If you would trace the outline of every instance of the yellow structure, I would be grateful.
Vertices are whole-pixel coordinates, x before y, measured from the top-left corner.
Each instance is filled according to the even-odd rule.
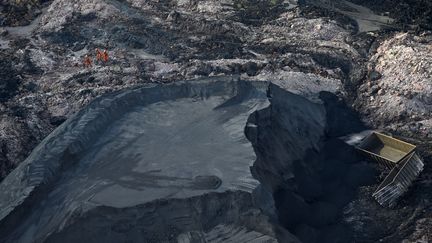
[[[382,206],[393,206],[399,197],[408,190],[408,188],[417,177],[423,169],[424,165],[422,160],[419,155],[415,152],[416,146],[394,138],[377,132],[374,132],[367,136],[357,148],[360,151],[368,157],[374,160],[384,167],[390,170],[389,174],[379,186],[373,194],[373,196]]]

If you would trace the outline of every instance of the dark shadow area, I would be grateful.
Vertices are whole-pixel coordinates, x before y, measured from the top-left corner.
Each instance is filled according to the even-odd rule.
[[[245,24],[258,26],[270,20],[277,18],[281,13],[285,11],[289,4],[281,0],[234,0],[234,8],[238,11],[237,18],[239,18],[239,21]]]
[[[376,184],[378,173],[376,167],[368,163],[356,152],[355,148],[342,141],[339,137],[367,129],[356,113],[334,94],[326,92],[321,92],[320,97],[324,104],[325,113],[316,105],[300,99],[292,106],[280,104],[280,98],[294,102],[292,98],[279,96],[278,100],[272,99],[270,108],[258,111],[251,115],[249,122],[256,125],[257,129],[247,128],[246,133],[253,144],[257,156],[257,160],[252,169],[254,176],[273,191],[273,198],[278,219],[281,224],[305,243],[340,242],[349,242],[353,240],[353,234],[350,228],[342,219],[343,208],[357,197],[358,187]],[[322,128],[323,133],[318,147],[306,149],[299,159],[293,159],[300,154],[301,146],[306,146],[305,141],[314,136],[314,132],[318,133]],[[283,168],[271,171],[270,164],[280,164]],[[317,124],[320,116],[325,117],[325,124]],[[301,121],[297,123],[289,120],[294,118]]]
[[[21,81],[16,74],[15,70],[13,69],[12,64],[10,60],[2,59],[4,60],[0,60],[0,102],[4,102],[15,95],[17,93],[19,85]]]
[[[319,96],[324,103],[326,111],[327,128],[326,135],[330,137],[338,137],[346,135],[351,133],[355,133],[363,131],[368,129],[361,121],[359,115],[352,108],[347,106],[346,103],[337,96],[332,93],[328,92],[321,92]]]

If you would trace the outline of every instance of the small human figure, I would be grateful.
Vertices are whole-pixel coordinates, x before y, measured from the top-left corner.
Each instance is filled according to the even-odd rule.
[[[89,68],[92,67],[92,62],[91,58],[87,55],[85,55],[84,60],[84,62],[83,63],[85,68]]]
[[[102,61],[103,57],[102,59],[103,56],[103,53],[101,52],[99,48],[97,48],[95,49],[96,55],[96,61]]]
[[[108,53],[106,49],[105,48],[102,54],[102,60],[105,62],[107,62],[109,59]]]

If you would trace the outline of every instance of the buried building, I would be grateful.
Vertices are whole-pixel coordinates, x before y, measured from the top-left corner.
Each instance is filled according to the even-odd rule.
[[[360,151],[380,164],[384,168],[389,169],[390,171],[382,183],[381,183],[373,194],[373,196],[382,206],[393,206],[401,195],[408,190],[408,188],[417,177],[423,169],[424,165],[422,159],[415,151],[416,146],[374,131],[367,137],[363,141],[358,147]]]

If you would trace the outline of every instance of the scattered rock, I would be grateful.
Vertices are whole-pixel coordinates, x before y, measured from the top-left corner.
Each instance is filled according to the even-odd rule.
[[[365,101],[364,98],[356,100],[363,113],[369,117],[370,124],[381,124],[387,126],[396,122],[401,125],[402,129],[398,132],[405,132],[415,137],[422,136],[416,126],[404,126],[420,118],[427,120],[432,119],[432,84],[429,77],[432,77],[432,56],[431,52],[432,44],[432,39],[419,41],[415,34],[407,33],[394,33],[391,37],[383,41],[377,49],[376,53],[370,57],[370,63],[375,63],[374,67],[377,72],[383,75],[374,75],[370,74],[370,77],[375,76],[379,76],[379,82],[381,89],[374,84],[371,88],[371,94],[378,94],[374,97],[364,96],[371,103],[367,106],[363,106],[359,105]],[[367,113],[366,109],[371,106],[379,107],[377,112]],[[424,124],[425,129],[432,129],[432,124]],[[410,115],[404,115],[409,111]]]
[[[248,62],[242,65],[242,71],[247,73],[249,76],[253,76],[257,75],[258,70],[258,66],[257,63],[253,62]]]
[[[381,78],[382,76],[379,72],[375,71],[373,71],[369,73],[369,78],[371,81],[375,81]]]
[[[372,94],[375,94],[380,90],[378,85],[373,85],[370,90],[371,95]]]
[[[7,36],[9,33],[6,29],[2,28],[0,28],[0,36],[3,37]]]

